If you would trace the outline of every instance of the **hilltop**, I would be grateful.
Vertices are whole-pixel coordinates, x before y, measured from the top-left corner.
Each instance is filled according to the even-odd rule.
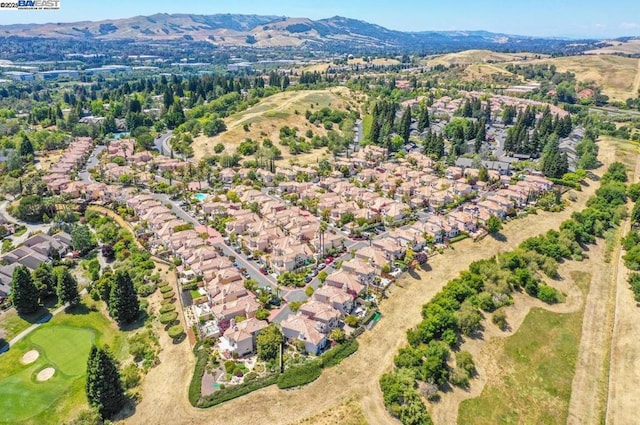
[[[64,23],[0,25],[0,37],[45,38],[72,40],[114,41],[129,40],[152,42],[169,41],[196,41],[205,42],[221,48],[291,48],[300,47],[338,51],[392,51],[441,53],[472,49],[485,49],[501,51],[520,51],[568,53],[596,48],[596,41],[584,41],[580,43],[568,40],[500,34],[483,31],[441,31],[407,32],[392,30],[367,22],[338,16],[317,20],[272,16],[225,14],[208,15],[159,13],[151,16],[137,16],[129,18]]]

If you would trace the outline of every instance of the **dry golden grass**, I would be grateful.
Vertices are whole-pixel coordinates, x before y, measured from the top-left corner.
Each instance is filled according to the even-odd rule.
[[[587,51],[584,53],[589,54],[612,54],[616,53],[629,54],[640,54],[640,40],[631,40],[623,42],[614,40],[605,42],[609,45],[604,47]]]
[[[564,72],[568,71],[574,73],[579,81],[588,82],[593,82],[600,87],[605,95],[609,96],[611,100],[618,100],[623,101],[633,96],[633,88],[635,79],[638,72],[638,60],[636,59],[610,55],[584,55],[582,56],[571,56],[528,61],[527,63],[534,64],[552,64],[556,66],[559,71]]]
[[[352,108],[358,108],[358,104],[350,90],[344,87],[336,87],[323,90],[312,90],[290,91],[279,93],[265,99],[259,103],[244,111],[233,115],[225,119],[228,130],[212,138],[202,135],[194,139],[193,147],[195,158],[199,159],[206,155],[214,154],[213,147],[220,142],[225,146],[225,153],[232,153],[241,142],[246,139],[261,140],[268,138],[281,148],[283,155],[283,161],[287,161],[293,156],[289,154],[287,147],[278,145],[280,127],[286,126],[298,128],[298,134],[303,136],[308,129],[312,130],[314,135],[327,135],[327,130],[323,127],[312,124],[304,117],[307,109],[314,111],[324,107],[343,110],[350,104]],[[325,150],[314,151],[306,156],[299,155],[294,157],[302,162],[307,161],[315,161]],[[249,132],[244,129],[245,123],[249,125]]]
[[[447,66],[455,64],[458,65],[468,65],[480,63],[494,62],[492,63],[515,61],[524,60],[536,57],[545,57],[545,55],[539,55],[532,53],[517,53],[513,54],[509,53],[500,53],[487,50],[469,50],[461,52],[446,54],[437,57],[423,62],[425,66],[430,66],[443,65]]]
[[[396,59],[384,58],[375,58],[370,61],[369,64],[378,65],[396,65],[401,63],[400,61]],[[356,58],[352,59],[349,59],[347,63],[349,64],[347,65],[365,64],[365,62],[363,58]]]
[[[351,399],[337,407],[324,411],[314,416],[305,419],[296,423],[295,425],[332,425],[336,424],[345,425],[366,425],[367,423],[360,404],[358,401]]]

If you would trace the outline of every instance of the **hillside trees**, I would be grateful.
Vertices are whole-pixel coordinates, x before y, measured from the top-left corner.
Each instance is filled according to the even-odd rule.
[[[94,345],[92,346],[87,364],[87,378],[85,389],[89,404],[97,409],[103,419],[113,416],[123,408],[126,401],[120,375],[117,364],[107,348],[100,348]]]
[[[33,282],[29,269],[25,266],[19,266],[14,269],[11,282],[11,294],[10,298],[12,303],[20,315],[34,313],[39,307],[38,301],[39,293],[38,289]]]
[[[110,315],[121,325],[130,323],[137,319],[139,312],[139,301],[130,276],[128,272],[123,270],[119,270],[115,273],[113,282],[111,286],[108,307]]]

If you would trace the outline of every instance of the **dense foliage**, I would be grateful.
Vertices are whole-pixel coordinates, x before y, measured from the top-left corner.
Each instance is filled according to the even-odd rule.
[[[473,362],[470,355],[456,356],[457,368],[450,369],[447,362],[451,349],[456,350],[464,336],[470,335],[480,328],[483,312],[488,313],[511,302],[511,292],[521,290],[546,302],[553,303],[562,300],[558,291],[540,281],[538,274],[543,273],[551,278],[557,276],[557,262],[566,259],[581,259],[585,244],[594,242],[596,237],[601,237],[606,230],[618,224],[624,214],[626,191],[622,181],[626,180],[625,168],[614,163],[605,174],[601,186],[587,203],[587,208],[581,212],[573,214],[571,219],[562,223],[559,231],[551,230],[542,235],[525,240],[516,250],[473,263],[457,278],[449,282],[422,310],[423,322],[407,332],[408,346],[400,349],[394,360],[395,370],[383,376],[380,381],[385,403],[391,414],[400,419],[403,424],[431,423],[419,395],[418,381],[423,388],[440,389],[447,383],[465,386],[471,374]],[[435,395],[431,390],[424,396],[429,397]]]

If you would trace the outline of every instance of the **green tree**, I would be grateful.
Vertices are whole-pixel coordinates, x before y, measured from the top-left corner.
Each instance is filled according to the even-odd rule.
[[[34,148],[32,143],[26,135],[23,135],[22,140],[19,147],[19,152],[21,157],[24,158],[29,158],[33,157],[34,153]]]
[[[53,268],[48,262],[43,262],[38,265],[38,267],[31,273],[34,284],[38,287],[40,299],[52,294],[56,291],[57,280],[53,272]]]
[[[83,255],[87,253],[95,246],[95,242],[92,234],[88,226],[82,225],[78,225],[72,230],[71,234],[72,242],[74,250],[78,251]]]
[[[283,340],[283,336],[281,332],[275,324],[270,324],[267,328],[263,329],[256,337],[256,345],[259,359],[266,361],[271,360],[276,358],[279,352]]]
[[[14,306],[20,315],[34,313],[39,307],[38,299],[39,293],[38,289],[33,282],[29,269],[25,266],[18,266],[13,272],[11,284],[11,301]]]
[[[91,406],[97,409],[100,414],[103,418],[111,417],[122,409],[126,401],[119,371],[117,363],[106,348],[99,348],[94,345],[91,349],[87,365],[87,379],[85,388],[88,401]]]
[[[487,229],[490,234],[495,234],[499,232],[502,228],[502,222],[497,216],[493,215],[488,218],[486,223]]]
[[[68,303],[72,306],[77,305],[80,301],[80,296],[78,290],[78,284],[75,278],[72,276],[67,267],[61,267],[56,270],[57,280],[57,293],[60,304]]]
[[[404,112],[401,119],[400,126],[400,134],[404,142],[408,142],[410,135],[410,129],[412,117],[411,114],[411,108],[407,107]]]
[[[430,126],[430,121],[428,109],[426,105],[422,105],[421,109],[420,107],[420,112],[418,120],[418,126],[417,128],[419,132],[423,132],[424,130]]]
[[[120,324],[125,324],[133,322],[139,316],[139,301],[130,276],[128,272],[123,270],[116,271],[110,293],[108,307],[110,315]]]

